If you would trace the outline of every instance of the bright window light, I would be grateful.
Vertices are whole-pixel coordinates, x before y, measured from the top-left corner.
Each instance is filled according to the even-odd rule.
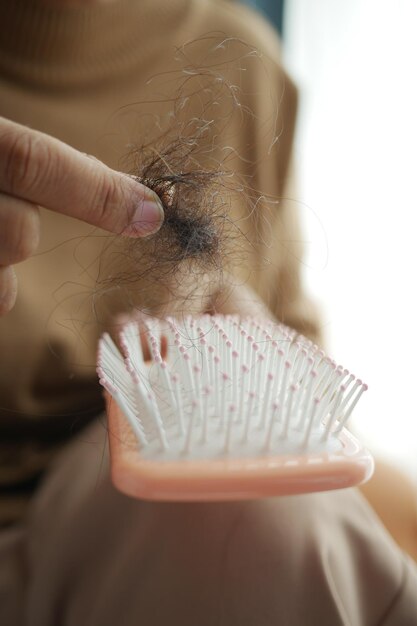
[[[414,31],[417,20],[417,3],[413,0],[392,3],[385,0],[290,0],[286,8],[286,64],[300,89],[301,104],[295,157],[299,173],[299,204],[305,225],[306,253],[305,277],[307,286],[322,305],[324,331],[330,353],[370,385],[358,408],[352,426],[373,451],[400,465],[417,480],[417,414],[416,401],[417,379],[417,233],[417,39]]]

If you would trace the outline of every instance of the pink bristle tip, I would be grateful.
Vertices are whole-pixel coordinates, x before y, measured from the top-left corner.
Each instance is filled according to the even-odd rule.
[[[270,371],[267,376],[268,380],[271,381],[273,380],[274,376]]]
[[[239,357],[239,353],[235,350],[233,350],[232,355],[233,358],[237,358]]]
[[[102,379],[100,382],[107,391],[112,394],[116,394],[117,392],[117,388],[111,383],[107,380],[106,379]]]
[[[242,365],[242,370],[244,373],[248,373],[249,371],[249,369],[247,365],[245,364]]]

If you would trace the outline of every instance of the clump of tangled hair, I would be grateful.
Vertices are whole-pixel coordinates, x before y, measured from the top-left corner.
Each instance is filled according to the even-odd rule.
[[[242,171],[251,172],[251,163],[247,161],[242,165],[238,151],[224,143],[232,117],[240,121],[234,128],[242,129],[250,113],[239,101],[240,87],[238,83],[245,74],[245,63],[253,61],[254,51],[240,41],[216,38],[194,42],[205,51],[202,62],[196,66],[185,48],[181,51],[183,68],[177,83],[173,96],[168,100],[158,100],[157,115],[150,109],[145,122],[139,117],[138,134],[143,140],[143,129],[150,131],[144,143],[132,144],[122,168],[156,193],[162,201],[165,217],[162,227],[156,234],[140,239],[121,238],[109,251],[108,261],[101,269],[96,295],[117,291],[117,299],[128,309],[136,309],[157,315],[207,311],[210,298],[224,286],[226,276],[231,275],[233,266],[239,263],[240,250],[248,243],[245,233],[232,214],[233,196],[239,193],[239,204],[247,204],[246,218],[250,221],[260,197],[250,187],[250,178],[244,183],[236,176],[236,163]],[[159,114],[162,105],[166,105],[164,114]]]
[[[161,199],[165,215],[164,222],[158,234],[150,239],[159,263],[173,269],[181,262],[192,259],[195,263],[202,264],[207,268],[217,267],[221,261],[222,244],[225,231],[226,211],[221,182],[226,173],[218,169],[206,170],[193,161],[192,154],[198,138],[185,139],[177,139],[165,146],[153,146],[141,151],[137,180],[154,191]]]
[[[230,258],[234,236],[237,230],[230,217],[230,205],[232,189],[230,174],[220,166],[203,167],[200,152],[204,130],[200,128],[196,133],[171,138],[167,134],[147,145],[132,148],[128,156],[132,176],[155,192],[161,200],[165,215],[163,224],[158,232],[145,238],[135,239],[119,237],[110,256],[109,271],[102,272],[106,277],[99,284],[100,290],[118,290],[118,297],[128,309],[136,309],[158,315],[188,311],[202,312],[210,298],[223,284],[223,272],[226,258]]]

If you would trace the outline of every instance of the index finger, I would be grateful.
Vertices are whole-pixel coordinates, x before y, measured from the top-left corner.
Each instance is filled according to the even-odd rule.
[[[0,117],[0,190],[10,195],[16,196],[56,212],[79,219],[112,232],[132,236],[145,236],[159,229],[163,221],[164,214],[162,204],[156,194],[148,188],[127,175],[114,171],[99,161],[95,160],[54,138]]]

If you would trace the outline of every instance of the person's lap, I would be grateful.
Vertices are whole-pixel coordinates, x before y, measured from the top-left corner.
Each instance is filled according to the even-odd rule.
[[[399,593],[408,566],[357,490],[233,503],[193,504],[152,503],[130,499],[114,490],[109,479],[105,424],[97,423],[64,451],[34,500],[26,528],[0,536],[0,623],[48,626],[67,625],[114,626],[179,624],[183,626],[246,626],[321,624],[377,624]]]

